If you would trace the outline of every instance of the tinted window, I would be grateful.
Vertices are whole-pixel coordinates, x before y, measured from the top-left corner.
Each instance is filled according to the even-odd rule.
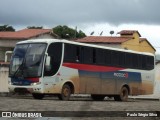
[[[139,68],[138,61],[139,60],[138,55],[134,54],[132,54],[133,62],[132,60],[133,64],[134,69],[135,68]]]
[[[106,65],[111,65],[111,51],[109,50],[105,50],[104,54],[105,58],[105,61]]]
[[[93,48],[88,47],[84,47],[82,52],[83,52],[82,56],[83,54],[83,63],[93,63]]]
[[[69,44],[65,44],[64,55],[64,60],[67,62],[75,62],[77,57],[77,49],[76,45]]]
[[[96,49],[96,51],[94,52],[96,52],[95,56],[96,60],[96,64],[101,64],[99,65],[103,64],[101,65],[105,64],[105,55],[106,57],[104,50],[102,49]]]
[[[111,56],[112,65],[118,66],[119,64],[119,52],[115,51],[112,51],[112,58]]]
[[[48,56],[52,57],[51,58],[51,64],[50,62],[51,66],[51,70],[49,71],[45,71],[45,75],[47,76],[51,76],[57,73],[61,63],[62,53],[62,43],[53,43],[49,45],[48,49],[47,53],[48,51]]]
[[[147,66],[146,62],[147,64],[147,57],[143,55],[142,58],[142,69],[147,69],[146,66],[147,68],[146,64]]]
[[[64,62],[77,62],[85,64],[94,64],[108,66],[122,67],[134,69],[153,69],[154,67],[154,57],[143,55],[132,53],[128,53],[119,51],[102,49],[103,48],[96,48],[84,46],[71,44],[65,44],[64,57]]]
[[[147,59],[147,65],[146,63],[147,69],[149,69],[149,70],[154,68],[154,57],[148,56]]]
[[[142,69],[142,55],[138,55],[138,68],[141,69]]]
[[[125,59],[126,63],[126,67],[132,68],[133,66],[132,67],[133,62],[132,59],[133,61],[132,54],[130,53],[126,53],[126,61]]]
[[[119,64],[121,67],[125,67],[125,53],[123,52],[119,52]]]
[[[153,69],[154,67],[154,57],[149,56],[148,58],[147,56],[147,68],[149,69]]]

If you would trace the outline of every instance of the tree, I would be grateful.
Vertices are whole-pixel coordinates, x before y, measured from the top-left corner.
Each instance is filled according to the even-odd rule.
[[[3,25],[1,26],[0,27],[0,31],[15,31],[15,29],[11,26],[7,25]]]
[[[79,34],[78,32],[77,38],[81,38],[86,37],[85,33],[83,31],[79,30]]]
[[[26,28],[31,29],[43,29],[43,26],[29,26]]]
[[[69,27],[65,25],[64,26],[58,25],[60,26],[57,26],[53,28],[53,32],[59,36],[61,37],[59,38],[66,39],[72,39],[73,41],[73,39],[86,37],[85,33],[83,33],[80,29],[78,33],[77,30],[70,28]]]

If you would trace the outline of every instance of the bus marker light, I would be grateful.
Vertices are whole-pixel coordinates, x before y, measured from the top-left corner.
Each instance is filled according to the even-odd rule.
[[[60,72],[59,74],[58,72],[57,76],[61,76]]]

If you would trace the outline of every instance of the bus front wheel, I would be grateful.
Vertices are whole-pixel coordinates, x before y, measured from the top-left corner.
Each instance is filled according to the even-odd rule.
[[[115,101],[127,101],[128,99],[128,93],[129,93],[127,88],[126,87],[122,87],[122,88],[119,95],[115,96],[114,97]]]
[[[44,98],[44,94],[32,93],[33,98],[36,99],[43,99]]]
[[[71,93],[71,89],[69,85],[68,84],[64,84],[62,88],[61,94],[58,95],[58,98],[61,100],[65,100],[63,101],[67,100],[65,101],[69,100]]]

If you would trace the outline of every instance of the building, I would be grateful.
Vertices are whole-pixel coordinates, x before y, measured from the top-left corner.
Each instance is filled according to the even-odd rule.
[[[160,94],[160,52],[156,52],[155,56],[156,56],[155,70],[155,83],[154,90],[154,94],[160,96],[159,92]]]
[[[112,47],[116,48],[132,50],[136,51],[145,52],[149,52],[155,54],[156,50],[155,49],[146,38],[141,38],[141,37],[140,33],[136,30],[123,30],[117,33],[121,35],[119,36],[114,37],[110,36],[90,36],[80,39],[74,41],[78,42],[82,42],[85,43],[96,44],[104,46]]]
[[[155,54],[156,50],[150,43],[146,38],[141,38],[141,36],[139,32],[135,30],[123,30],[120,32],[117,33],[120,34],[121,37],[131,37],[131,39],[126,41],[121,44],[121,47],[127,49],[136,51],[145,52],[149,52]]]
[[[13,32],[0,32],[0,62],[4,62],[5,56],[5,52],[8,51],[13,51],[14,48],[16,43],[20,41],[32,39],[37,39],[42,38],[40,39],[47,38],[57,38],[58,36],[52,32],[52,29],[24,29],[19,31]]]

